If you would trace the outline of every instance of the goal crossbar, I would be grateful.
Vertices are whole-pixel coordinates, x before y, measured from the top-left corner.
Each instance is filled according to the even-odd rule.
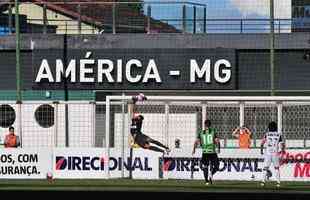
[[[310,101],[310,96],[147,96],[148,100],[157,101]],[[118,100],[129,100],[133,97],[131,96],[107,96],[105,101]]]

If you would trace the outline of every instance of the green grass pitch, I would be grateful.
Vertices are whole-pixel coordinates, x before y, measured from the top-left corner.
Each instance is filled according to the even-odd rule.
[[[67,180],[59,180],[57,179],[52,182],[48,182],[47,180],[0,180],[0,190],[39,190],[44,191],[48,190],[65,191],[139,191],[162,192],[277,192],[284,193],[288,192],[290,193],[294,192],[299,193],[301,192],[310,194],[310,182],[282,182],[280,188],[276,188],[275,182],[268,182],[264,188],[260,186],[259,182],[241,181],[215,181],[213,185],[208,186],[204,185],[204,182],[199,180],[140,180],[120,179],[98,180],[81,179]]]

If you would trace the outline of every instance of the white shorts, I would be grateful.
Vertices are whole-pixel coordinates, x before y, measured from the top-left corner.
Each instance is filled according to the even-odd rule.
[[[274,167],[279,167],[280,156],[276,153],[272,154],[266,154],[264,157],[264,167],[269,168],[271,164],[272,162]]]

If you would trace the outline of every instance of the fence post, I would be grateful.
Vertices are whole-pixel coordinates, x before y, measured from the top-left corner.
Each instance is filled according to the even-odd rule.
[[[254,119],[253,122],[254,120],[253,128],[253,132],[256,133],[257,131],[256,132],[257,128],[257,119],[256,110],[254,107],[253,112]],[[257,146],[257,140],[256,142],[257,138],[256,134],[253,134],[254,147],[256,148]]]
[[[111,177],[110,176],[109,164],[110,154],[110,102],[111,102],[109,97],[107,95],[106,98],[106,103],[105,107],[106,115],[106,120],[105,125],[106,123],[105,132],[105,148],[107,157],[105,158],[107,159],[106,164],[105,162],[107,168],[106,168],[105,172],[106,171],[107,178]]]
[[[116,4],[114,1],[112,9],[112,26],[113,34],[116,34]]]
[[[19,10],[19,0],[15,0],[15,31],[16,49],[15,47],[16,55],[16,93],[17,102],[21,102],[22,101],[21,84],[21,67],[20,63],[21,55],[20,57],[21,46],[20,42],[21,42],[20,33],[20,29]]]
[[[81,28],[82,30],[81,23],[81,6],[79,3],[77,7],[78,13],[78,34],[81,34]]]
[[[54,116],[54,128],[55,126],[54,131],[54,147],[58,147],[58,106],[59,102],[55,102],[57,101],[53,102],[54,106],[54,111],[55,109]]]
[[[275,52],[275,42],[274,25],[274,0],[270,0],[270,30],[271,28],[270,35],[270,80],[271,78],[270,83],[271,96],[274,96],[275,94],[274,78],[275,64],[274,56]]]
[[[12,5],[13,4],[9,3],[9,11],[8,9],[9,13],[9,17],[8,21],[9,29],[9,34],[12,34],[13,21],[12,18]]]
[[[95,142],[96,132],[96,102],[94,101],[90,101],[91,109],[92,112],[91,115],[92,120],[91,121],[92,126],[91,130],[92,134],[91,141],[91,147],[95,147],[96,146]]]
[[[18,127],[20,139],[20,146],[22,149],[23,145],[23,138],[22,123],[22,102],[20,101],[18,101],[16,102],[17,106],[18,122],[19,127]]]
[[[132,170],[133,162],[133,147],[132,143],[134,143],[134,141],[130,141],[130,152],[129,159],[130,157],[128,164],[129,162],[128,166],[129,164],[129,179],[132,179],[132,174],[133,168]],[[130,125],[131,119],[129,114],[131,111],[130,112],[130,107],[128,103],[127,106],[127,119],[129,123],[127,123],[128,130],[130,130]]]
[[[193,9],[193,34],[197,33],[196,32],[196,17],[197,19],[196,12],[196,6],[194,6]]]
[[[122,160],[124,161],[125,159],[125,122],[126,124],[125,115],[125,94],[123,91],[122,96],[123,97],[122,104]],[[122,177],[123,179],[125,175],[124,170],[124,163],[123,161],[121,164],[122,174],[121,178]]]
[[[245,112],[244,108],[245,106],[244,102],[240,102],[239,106],[240,110],[238,111],[240,111],[239,120],[239,125],[240,127],[244,126],[244,110]]]
[[[65,23],[65,34],[67,34],[67,28],[68,24],[67,26],[67,20]]]
[[[207,107],[206,102],[203,102],[202,107],[202,123],[201,121],[202,124],[201,125],[202,129],[205,129],[204,123],[206,119],[206,109]]]
[[[206,33],[206,28],[207,16],[206,11],[207,13],[206,7],[204,7],[203,16],[203,32]]]
[[[44,3],[43,6],[43,34],[46,34],[47,32],[47,12],[46,3]]]
[[[149,4],[147,7],[147,33],[150,34],[151,32],[151,7]]]
[[[165,145],[168,146],[169,146],[169,102],[166,102],[165,105]]]
[[[281,132],[282,132],[282,111],[283,105],[280,101],[277,105],[277,117],[278,131]]]
[[[65,143],[66,147],[70,147],[70,143],[69,126],[69,107],[68,102],[69,98],[68,89],[67,77],[63,76],[65,75],[63,73],[62,79],[64,82],[64,92],[65,110]],[[65,66],[68,66],[68,57],[67,53],[68,49],[68,41],[67,34],[65,34],[63,38],[63,59]]]
[[[182,28],[183,34],[186,33],[186,5],[183,5],[182,10]]]

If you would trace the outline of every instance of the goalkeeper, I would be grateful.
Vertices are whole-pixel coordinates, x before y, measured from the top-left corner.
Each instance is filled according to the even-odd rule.
[[[142,125],[144,118],[141,114],[134,113],[135,105],[137,101],[143,101],[148,99],[142,94],[140,94],[137,96],[132,97],[133,104],[129,104],[129,111],[131,115],[132,121],[130,129],[130,131],[134,141],[134,143],[145,149],[147,149],[165,154],[169,154],[170,150],[168,147],[157,141],[142,133],[141,131]],[[150,143],[157,145],[157,146],[150,145]],[[161,148],[158,147],[163,147]]]

